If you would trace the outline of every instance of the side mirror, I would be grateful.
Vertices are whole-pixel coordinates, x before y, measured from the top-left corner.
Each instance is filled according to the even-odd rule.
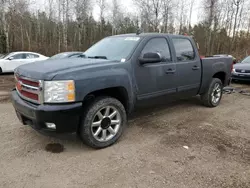
[[[148,52],[150,53],[145,53],[142,58],[141,56],[139,59],[140,64],[154,63],[158,63],[162,61],[162,58],[160,54],[158,53]]]
[[[15,59],[12,57],[8,57],[10,58],[6,58],[11,61],[11,60]]]

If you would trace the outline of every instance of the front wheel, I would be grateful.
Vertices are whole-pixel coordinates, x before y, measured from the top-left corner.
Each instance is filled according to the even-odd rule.
[[[99,97],[89,105],[85,111],[84,115],[80,129],[80,136],[84,143],[91,147],[99,149],[107,147],[115,143],[121,136],[126,125],[127,120],[126,113],[124,107],[121,102],[114,98],[110,97]]]
[[[213,78],[212,82],[210,84],[209,88],[206,93],[205,93],[201,95],[201,99],[204,105],[208,107],[217,107],[220,103],[222,97],[223,91],[223,85],[221,80],[217,78]]]

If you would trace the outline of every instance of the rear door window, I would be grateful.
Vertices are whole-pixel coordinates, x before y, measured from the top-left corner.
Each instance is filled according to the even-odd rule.
[[[177,60],[178,62],[191,61],[195,59],[195,54],[194,49],[190,41],[190,40],[183,38],[173,38],[175,39],[171,39],[173,40],[173,44],[175,48]]]

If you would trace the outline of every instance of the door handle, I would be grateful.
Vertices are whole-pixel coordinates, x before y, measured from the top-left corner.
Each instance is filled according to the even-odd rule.
[[[192,70],[199,70],[200,68],[200,67],[196,65],[194,66],[193,66]]]
[[[166,74],[173,74],[177,71],[170,68],[164,72],[166,72]]]

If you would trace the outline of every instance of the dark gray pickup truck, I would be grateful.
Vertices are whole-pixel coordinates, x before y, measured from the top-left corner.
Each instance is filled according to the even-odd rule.
[[[130,34],[114,36],[105,38],[88,49],[81,58],[53,60],[48,60],[21,66],[15,70],[16,87],[12,92],[12,102],[18,117],[24,125],[30,125],[36,130],[42,133],[58,134],[63,133],[77,133],[86,144],[95,148],[103,148],[111,145],[119,139],[126,126],[127,116],[141,103],[146,104],[150,101],[161,98],[163,100],[175,97],[180,98],[200,95],[204,106],[215,107],[220,103],[223,87],[230,83],[232,64],[232,59],[227,57],[213,57],[201,59],[195,44],[191,37],[176,35],[144,33],[145,34]]]

